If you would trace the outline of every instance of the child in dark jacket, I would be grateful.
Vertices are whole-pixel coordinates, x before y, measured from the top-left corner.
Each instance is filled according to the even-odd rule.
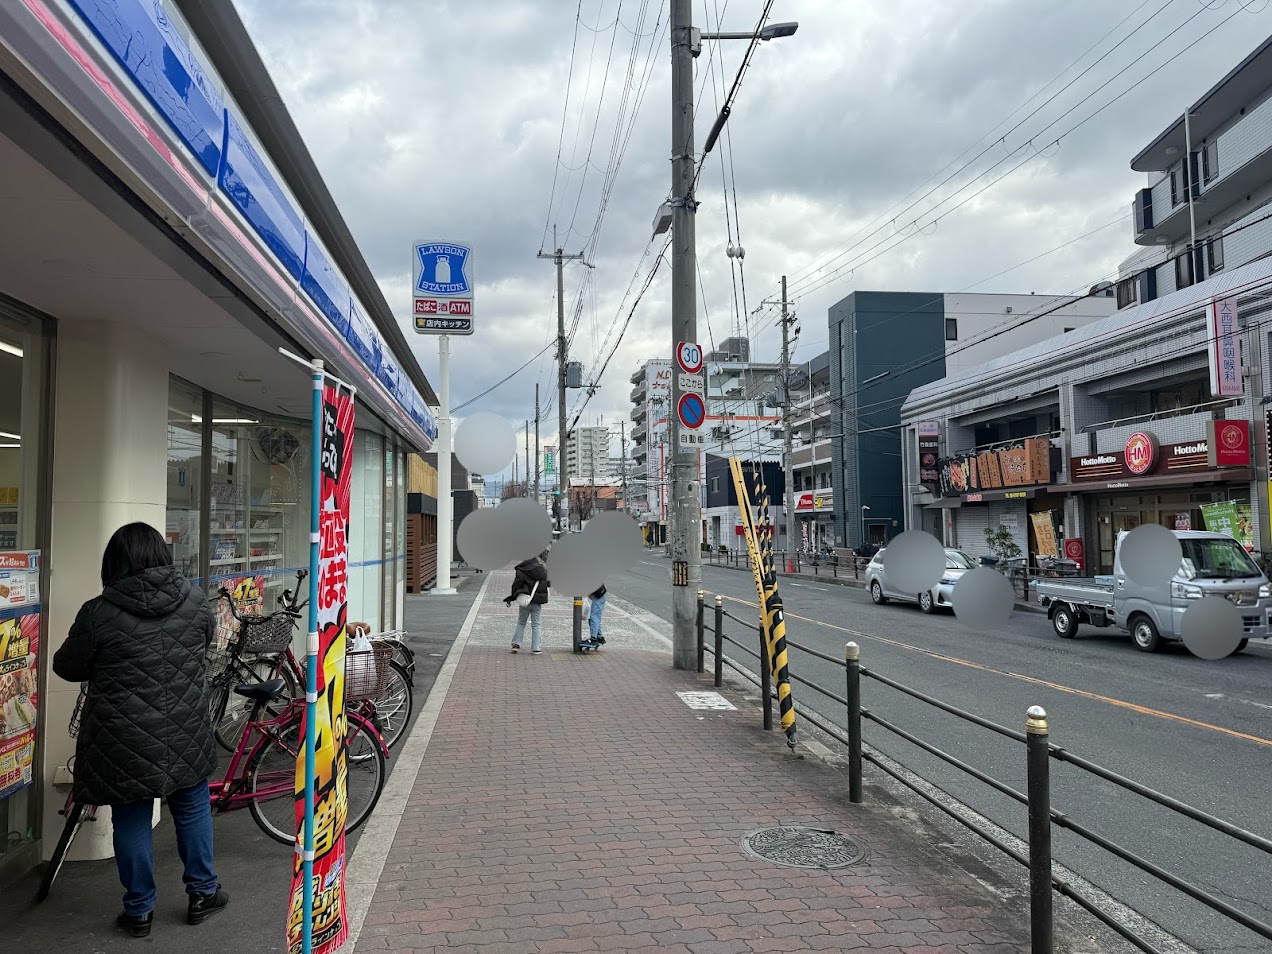
[[[519,596],[526,595],[530,596],[529,605],[518,607],[518,620],[512,643],[512,652],[519,652],[523,639],[527,621],[531,622],[531,654],[541,654],[541,609],[548,601],[549,582],[546,571],[546,552],[539,556],[523,561],[515,566],[515,575],[510,594],[503,601],[510,606]]]

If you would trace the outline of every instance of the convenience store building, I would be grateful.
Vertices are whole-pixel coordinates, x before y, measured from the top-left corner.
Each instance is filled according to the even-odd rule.
[[[47,857],[61,825],[56,776],[74,749],[65,729],[78,689],[52,675],[50,661],[83,601],[99,594],[101,548],[118,525],[141,519],[164,531],[184,572],[208,590],[227,585],[247,609],[268,607],[308,558],[311,379],[278,349],[317,359],[358,389],[349,574],[350,612],[379,629],[399,625],[405,588],[407,454],[429,451],[436,436],[435,398],[230,3],[62,0],[15,0],[0,4],[0,359],[0,835],[0,885]],[[74,857],[109,857],[109,824],[77,838]]]

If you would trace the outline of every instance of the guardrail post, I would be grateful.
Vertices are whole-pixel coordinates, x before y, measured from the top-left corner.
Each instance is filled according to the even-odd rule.
[[[1032,706],[1027,713],[1027,781],[1029,840],[1031,947],[1032,954],[1053,954],[1051,820],[1049,772],[1049,726],[1046,712],[1041,706]]]
[[[845,646],[847,712],[849,743],[849,769],[850,803],[859,804],[863,801],[862,788],[862,754],[861,731],[860,678],[860,648],[856,643],[850,641]]]
[[[697,671],[700,675],[704,670],[705,640],[705,608],[704,604],[705,594],[703,590],[697,590],[696,618],[697,660]]]
[[[714,684],[716,688],[721,688],[723,679],[723,610],[722,597],[716,595],[714,609],[715,613],[714,628]]]
[[[772,699],[773,695],[772,674],[767,643],[762,626],[759,635],[761,670],[761,683],[763,722],[763,730],[770,731],[773,727]]]

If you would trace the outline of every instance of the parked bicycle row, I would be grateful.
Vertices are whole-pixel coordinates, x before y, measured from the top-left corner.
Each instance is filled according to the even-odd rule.
[[[39,901],[46,898],[80,829],[96,820],[98,805],[111,805],[120,874],[125,890],[120,926],[139,938],[149,933],[154,901],[153,877],[120,842],[147,842],[154,798],[168,800],[187,872],[191,924],[198,923],[229,903],[216,879],[211,852],[210,817],[246,808],[265,835],[289,847],[296,842],[296,769],[304,746],[305,667],[293,651],[308,601],[299,597],[308,571],[298,571],[295,589],[285,590],[274,613],[243,614],[228,590],[220,588],[217,598],[226,601],[233,624],[218,632],[211,603],[176,570],[161,535],[143,523],[121,527],[108,545],[103,562],[103,595],[86,603],[54,665],[59,675],[82,684],[68,729],[77,742],[76,755],[67,766],[74,780],[63,810],[64,827],[38,888]],[[415,657],[400,631],[372,634],[366,625],[350,622],[344,676],[344,751],[347,770],[347,832],[358,829],[373,812],[385,784],[389,751],[400,739],[413,714]],[[219,780],[214,777],[217,746],[229,754]]]

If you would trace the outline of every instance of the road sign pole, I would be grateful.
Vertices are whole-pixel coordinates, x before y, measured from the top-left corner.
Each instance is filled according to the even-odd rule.
[[[439,417],[437,527],[437,581],[430,595],[454,595],[457,591],[452,587],[451,574],[454,535],[453,520],[452,464],[452,423],[450,415],[449,376],[450,352],[450,337],[442,334],[439,338]]]
[[[670,27],[672,66],[672,184],[670,192],[672,211],[672,346],[697,341],[695,272],[696,254],[694,179],[695,175],[693,124],[694,108],[692,12],[691,0],[671,0]],[[686,671],[696,667],[695,621],[696,594],[701,582],[701,504],[699,492],[699,456],[697,444],[682,447],[680,435],[693,432],[682,426],[678,415],[671,416],[671,553],[673,564],[682,563],[686,572],[672,574],[673,667]],[[672,407],[677,407],[681,396],[679,374],[672,373]]]

